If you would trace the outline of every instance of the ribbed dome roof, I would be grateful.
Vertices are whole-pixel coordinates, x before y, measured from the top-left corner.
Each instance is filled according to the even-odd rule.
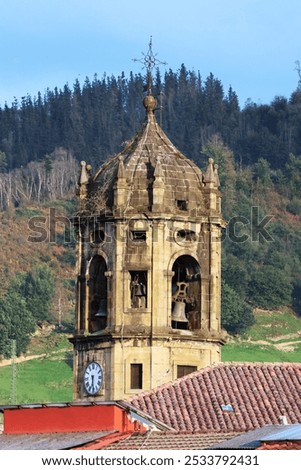
[[[113,211],[114,202],[114,189],[121,181],[127,193],[125,208],[126,212],[150,212],[152,204],[152,191],[156,185],[164,189],[162,212],[172,212],[184,210],[181,204],[189,206],[189,210],[204,210],[203,191],[204,184],[202,172],[199,167],[181,153],[172,143],[163,131],[157,122],[154,113],[157,104],[155,98],[149,94],[144,100],[144,105],[146,109],[146,119],[141,129],[130,143],[126,145],[122,152],[111,158],[90,178],[88,193],[88,199],[96,201],[100,199],[105,200],[105,204],[101,204],[97,208],[94,203],[93,212]]]

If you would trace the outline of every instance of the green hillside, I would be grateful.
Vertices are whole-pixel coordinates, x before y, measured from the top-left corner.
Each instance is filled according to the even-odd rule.
[[[2,361],[2,364],[10,364],[0,366],[0,404],[11,404],[14,395],[17,403],[65,402],[72,400],[72,347],[68,340],[69,335],[55,332],[49,330],[34,336],[31,340],[27,354],[13,360]]]
[[[286,309],[282,311],[272,311],[256,310],[255,315],[255,323],[244,335],[236,337],[229,337],[228,342],[222,349],[222,362],[230,361],[245,362],[301,362],[301,319],[296,316],[291,310]]]

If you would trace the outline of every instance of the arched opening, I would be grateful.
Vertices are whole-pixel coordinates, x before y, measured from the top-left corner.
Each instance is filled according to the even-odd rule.
[[[104,329],[107,325],[107,278],[105,275],[107,268],[105,259],[101,256],[97,255],[92,259],[90,267],[89,286],[89,331],[92,332],[98,331]]]
[[[181,255],[173,264],[172,270],[174,273],[172,280],[172,327],[176,329],[184,329],[195,330],[200,328],[201,314],[201,271],[198,263],[191,255]]]

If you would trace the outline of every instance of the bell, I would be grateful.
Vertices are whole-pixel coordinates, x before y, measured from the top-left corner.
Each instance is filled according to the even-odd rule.
[[[96,312],[95,317],[107,317],[107,311],[106,304],[106,300],[101,300],[99,306],[97,313]]]
[[[185,303],[183,302],[175,302],[175,304],[172,313],[172,321],[179,322],[185,322],[187,323],[188,321],[185,314]]]
[[[140,297],[144,296],[144,294],[142,288],[140,284],[138,284],[138,285],[135,292],[135,296]]]

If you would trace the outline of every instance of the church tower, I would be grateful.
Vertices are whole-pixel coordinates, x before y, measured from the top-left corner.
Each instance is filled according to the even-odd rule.
[[[72,342],[74,346],[74,399],[99,400],[111,400],[126,399],[140,391],[148,390],[186,374],[220,361],[220,349],[225,340],[221,326],[221,230],[223,223],[217,165],[210,159],[204,173],[175,147],[157,123],[155,116],[156,101],[150,87],[143,103],[146,111],[145,121],[140,131],[121,153],[109,159],[94,173],[86,163],[82,161],[78,187],[79,211],[74,219],[77,235],[76,325]]]

